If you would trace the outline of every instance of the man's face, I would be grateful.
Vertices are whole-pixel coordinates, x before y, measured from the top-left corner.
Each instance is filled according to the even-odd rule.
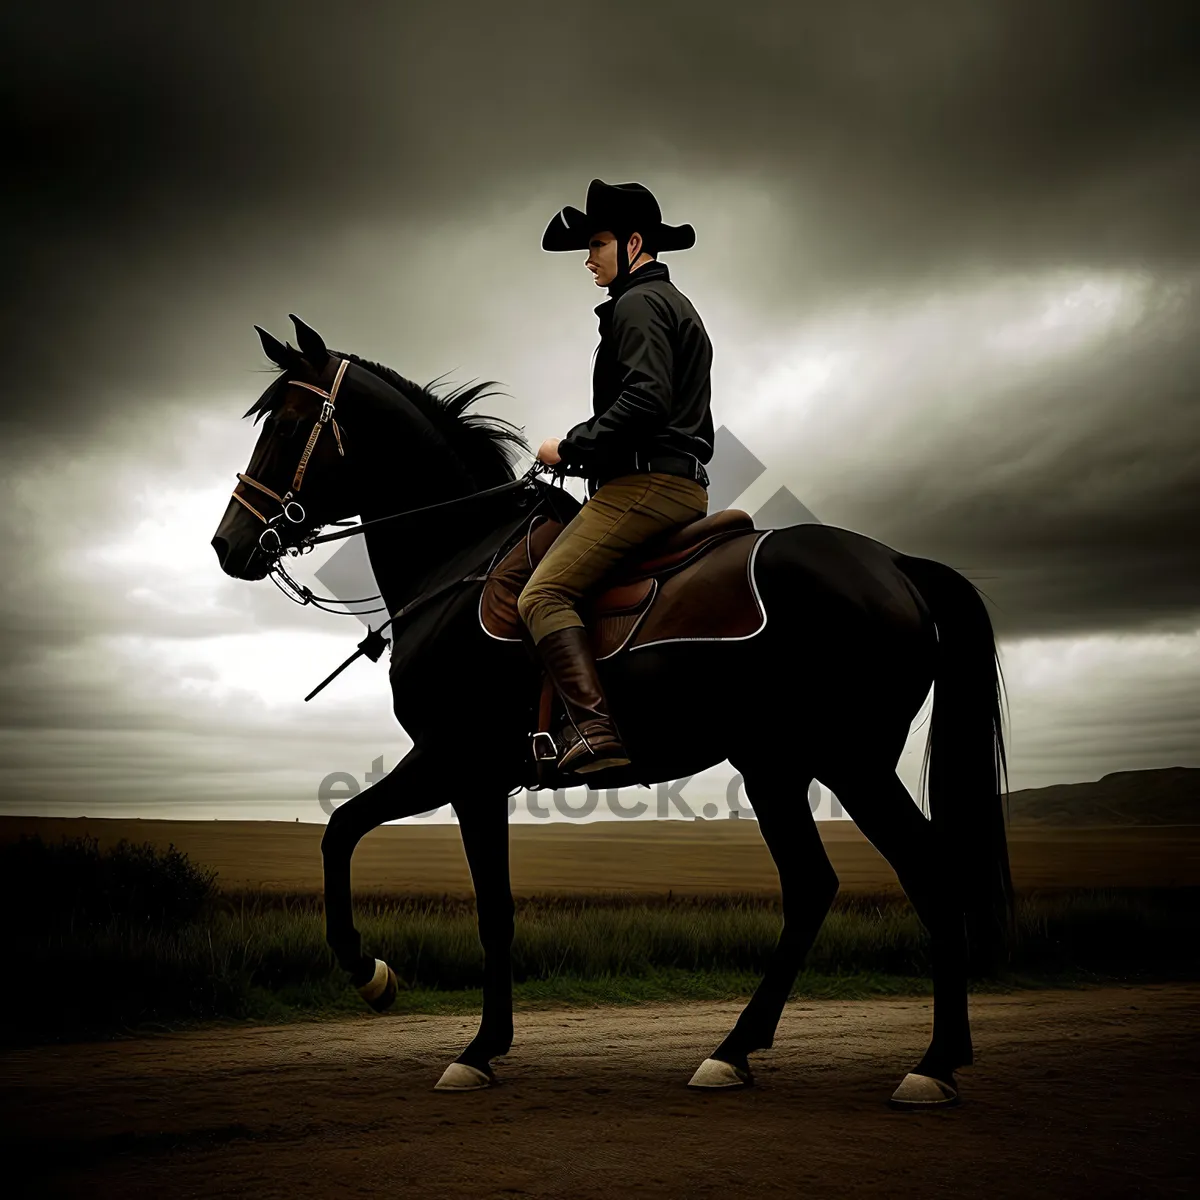
[[[592,272],[596,286],[607,287],[615,278],[617,267],[616,240],[612,231],[602,231],[593,235],[589,243],[589,256],[585,264],[588,270]]]
[[[614,234],[610,231],[602,231],[593,235],[589,243],[589,256],[585,265],[593,274],[596,287],[606,287],[613,282],[617,271],[617,242]],[[635,231],[631,236],[625,248],[626,257],[632,271],[653,260],[643,252],[641,235]]]

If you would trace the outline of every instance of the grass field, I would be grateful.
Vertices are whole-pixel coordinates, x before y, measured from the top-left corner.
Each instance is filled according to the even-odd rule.
[[[510,858],[515,895],[626,893],[635,895],[777,893],[778,881],[772,862],[753,820],[719,821],[616,821],[510,826]],[[102,848],[123,840],[175,846],[218,872],[218,886],[228,890],[262,889],[297,894],[320,892],[322,825],[278,822],[118,820],[0,817],[0,843],[27,833],[51,838],[94,836]],[[1069,829],[1013,825],[1008,832],[1014,880],[1018,890],[1200,886],[1200,827],[1100,827]],[[355,891],[395,895],[472,894],[457,826],[411,823],[378,828],[362,841],[352,862]],[[900,893],[893,871],[850,821],[817,822],[844,893]]]
[[[0,827],[4,904],[14,916],[10,965],[23,986],[0,991],[3,1040],[90,1036],[225,1018],[282,1020],[363,1010],[325,944],[318,870],[320,827],[153,822],[39,822],[23,829],[11,818]],[[753,825],[732,829],[667,823],[513,830],[518,908],[513,970],[518,1006],[733,999],[750,995],[779,935],[781,916],[773,867]],[[1058,831],[1012,842],[1021,942],[1009,969],[975,983],[977,990],[1121,979],[1194,979],[1200,930],[1200,881],[1195,870],[1198,830]],[[477,1011],[482,962],[475,912],[456,827],[386,828],[374,834],[374,855],[356,858],[357,918],[367,952],[388,960],[405,985],[396,1005],[400,1012]],[[797,996],[849,998],[930,992],[928,938],[886,866],[851,825],[821,830],[843,886],[794,990]],[[15,839],[33,831],[41,840],[35,854]],[[257,861],[257,886],[244,885]],[[187,854],[164,855],[169,842]]]
[[[68,967],[71,987],[7,989],[1,999],[6,1037],[79,1036],[228,1017],[276,1020],[364,1010],[325,946],[322,909],[315,897],[221,895],[200,919],[169,931],[148,923],[113,920],[91,929],[75,925],[16,939],[16,977],[27,981],[60,979]],[[617,897],[530,899],[519,903],[513,961],[518,1005],[621,1003],[684,999],[728,999],[750,995],[779,934],[779,906],[759,896],[638,901]],[[1125,979],[1194,978],[1194,946],[1200,933],[1200,890],[1176,891],[1088,891],[1024,898],[1019,901],[1021,944],[1012,969],[976,985],[976,991]],[[390,962],[405,985],[395,1008],[401,1012],[477,1011],[482,964],[473,904],[440,896],[361,903],[357,917],[366,950]],[[930,992],[928,938],[904,899],[863,896],[840,898],[824,925],[793,994],[844,999]]]

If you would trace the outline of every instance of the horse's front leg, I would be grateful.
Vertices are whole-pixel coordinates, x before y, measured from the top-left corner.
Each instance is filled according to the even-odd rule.
[[[322,842],[327,941],[340,965],[349,972],[351,981],[371,1007],[382,1012],[395,1000],[397,985],[396,975],[387,964],[362,952],[360,935],[353,922],[350,869],[352,853],[363,836],[381,824],[430,809],[432,774],[428,756],[416,745],[387,776],[337,808],[330,817]]]
[[[454,805],[475,890],[480,941],[484,952],[483,1009],[479,1031],[460,1056],[449,1066],[436,1087],[440,1090],[470,1090],[490,1086],[495,1077],[489,1060],[509,1051],[513,1036],[511,949],[514,935],[514,909],[509,870],[507,797],[501,791]]]

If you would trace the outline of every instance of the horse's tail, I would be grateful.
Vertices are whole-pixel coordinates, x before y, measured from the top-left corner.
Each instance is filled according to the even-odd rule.
[[[958,875],[970,939],[972,968],[983,973],[1010,962],[1016,941],[1015,903],[1006,836],[1007,766],[1002,721],[1003,681],[992,624],[977,587],[952,568],[933,560],[901,556],[897,563],[915,585],[931,611],[938,637],[932,718],[921,771],[922,788],[928,770],[929,815],[948,860],[944,866]]]

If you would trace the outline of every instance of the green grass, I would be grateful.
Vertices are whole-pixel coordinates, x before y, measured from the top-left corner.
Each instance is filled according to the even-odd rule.
[[[172,852],[162,855],[163,878],[155,876],[155,855],[137,847],[102,856],[75,844],[62,852],[43,846],[24,859],[6,851],[6,911],[10,913],[9,984],[0,991],[0,1041],[85,1037],[218,1020],[284,1021],[364,1013],[364,1007],[325,945],[323,907],[320,897],[220,893],[207,873]],[[782,914],[777,900],[735,895],[702,898],[542,897],[518,902],[513,971],[517,1007],[637,1004],[686,1000],[743,1000],[752,992],[778,938]],[[971,983],[976,991],[1127,980],[1199,977],[1194,947],[1200,942],[1200,889],[1124,891],[1093,890],[1019,898],[1020,944],[1008,971]],[[393,1013],[479,1012],[482,960],[473,901],[445,897],[376,899],[360,898],[355,913],[365,952],[388,960],[404,984]],[[852,999],[871,996],[931,994],[929,940],[906,900],[851,895],[837,898],[792,993],[796,997]],[[103,883],[104,904],[93,903],[81,879]]]
[[[114,919],[102,926],[62,926],[17,939],[13,977],[24,986],[4,990],[0,1013],[9,1038],[79,1037],[225,1018],[275,1021],[364,1012],[364,1007],[326,948],[320,899],[219,895],[201,917],[176,929]],[[532,900],[519,905],[513,955],[516,1004],[526,1007],[743,999],[751,993],[778,937],[781,913],[762,899],[730,897],[704,901]],[[1090,892],[1020,900],[1021,945],[1011,971],[992,979],[974,981],[975,991],[1053,985],[1070,986],[1115,979],[1188,977],[1200,922],[1200,904],[1184,893]],[[365,951],[387,960],[404,982],[394,1012],[477,1012],[483,961],[472,904],[447,899],[363,901],[356,912]],[[906,901],[854,897],[834,906],[792,994],[798,997],[853,999],[870,996],[930,994],[928,938]],[[61,977],[65,966],[71,971],[68,987],[48,991],[37,983]]]

